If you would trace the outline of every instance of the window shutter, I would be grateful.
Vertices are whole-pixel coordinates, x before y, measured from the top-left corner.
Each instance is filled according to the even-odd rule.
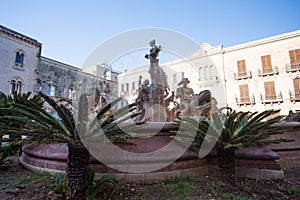
[[[271,82],[266,82],[264,83],[265,91],[265,98],[269,100],[272,99],[276,99],[275,89],[274,82],[275,81],[269,81]]]
[[[295,78],[294,80],[293,78],[294,90],[295,94],[297,95],[298,94],[299,96],[300,92],[300,78]]]
[[[300,63],[300,49],[296,50],[295,51],[295,61],[296,63]]]
[[[267,56],[261,56],[262,67],[263,69],[272,68],[271,59],[270,55],[265,55]]]
[[[293,50],[289,51],[290,62],[291,64],[296,63],[300,63],[300,49],[295,49],[297,50]]]
[[[238,62],[237,60],[238,72],[238,73],[242,73],[246,72],[246,67],[245,60],[239,60]]]
[[[241,85],[239,86],[240,92],[240,96],[241,102],[250,101],[249,96],[248,84],[244,84],[246,85]]]

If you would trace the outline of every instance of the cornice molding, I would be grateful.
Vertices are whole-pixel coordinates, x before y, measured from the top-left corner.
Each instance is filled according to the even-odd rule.
[[[229,47],[224,48],[224,52],[226,53],[239,50],[253,47],[270,43],[277,42],[283,40],[289,39],[297,37],[300,37],[300,30],[296,30],[298,31],[295,31],[278,35],[262,39],[253,41],[251,42],[241,44]]]
[[[41,47],[42,43],[39,42],[35,39],[31,38],[27,36],[12,30],[8,28],[1,25],[0,26],[0,33],[4,35],[9,38],[15,39],[37,47]]]

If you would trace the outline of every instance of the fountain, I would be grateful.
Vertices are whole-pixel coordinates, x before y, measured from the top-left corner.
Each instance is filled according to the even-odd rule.
[[[156,46],[154,39],[150,43],[151,48],[150,53],[145,55],[145,58],[150,60],[150,67],[149,71],[151,78],[151,85],[149,80],[144,80],[142,85],[140,80],[139,94],[136,102],[142,115],[135,120],[146,123],[136,133],[139,137],[128,140],[137,145],[133,146],[119,145],[118,148],[131,153],[147,155],[164,148],[171,144],[176,147],[175,151],[180,151],[183,153],[171,162],[168,162],[168,155],[172,155],[174,149],[169,149],[169,154],[163,154],[167,157],[156,156],[132,157],[128,158],[134,165],[136,172],[131,169],[132,165],[128,167],[128,163],[121,154],[109,155],[114,158],[114,165],[119,167],[112,167],[100,162],[94,158],[91,159],[91,166],[96,170],[96,178],[105,174],[114,174],[118,178],[130,182],[153,182],[162,181],[170,178],[187,177],[202,177],[214,172],[216,165],[215,153],[213,150],[207,157],[200,159],[198,156],[198,149],[192,146],[186,148],[182,142],[172,139],[176,134],[178,127],[174,120],[177,116],[192,116],[194,115],[206,117],[210,117],[211,113],[219,109],[216,106],[217,102],[212,96],[210,90],[205,90],[195,96],[191,88],[187,87],[189,80],[185,77],[179,85],[184,85],[178,88],[175,96],[175,92],[170,93],[165,73],[158,63],[158,55],[161,50],[161,46]],[[237,159],[237,172],[242,176],[249,177],[273,179],[283,178],[283,173],[278,162],[279,158],[278,154],[269,148],[264,147],[260,148],[245,148],[236,151]],[[23,152],[20,160],[23,165],[28,168],[35,171],[47,171],[54,174],[64,172],[67,166],[67,157],[68,149],[66,144],[40,144],[38,145],[27,145],[23,147]],[[167,109],[171,102],[176,106],[171,110]],[[175,99],[180,98],[180,105]],[[126,165],[128,170],[117,170],[121,168],[126,169]]]

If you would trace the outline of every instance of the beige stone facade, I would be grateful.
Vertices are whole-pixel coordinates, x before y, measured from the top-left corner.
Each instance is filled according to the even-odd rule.
[[[212,46],[207,43],[202,44],[199,50],[187,58],[171,62],[161,64],[168,77],[168,82],[171,90],[175,91],[179,82],[184,76],[190,80],[190,85],[197,94],[205,89],[211,90],[212,94],[218,101],[218,107],[229,106],[237,110],[244,111],[260,111],[268,109],[281,109],[281,115],[287,115],[289,110],[296,111],[300,111],[300,30],[283,34],[251,42],[224,48],[221,46]],[[137,93],[139,76],[142,76],[142,80],[150,78],[148,71],[148,66],[140,68],[119,75],[119,95],[123,96],[130,102],[134,101]]]

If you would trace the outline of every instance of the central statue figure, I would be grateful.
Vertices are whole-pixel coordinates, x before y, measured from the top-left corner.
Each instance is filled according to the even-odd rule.
[[[165,73],[162,68],[158,65],[159,60],[158,57],[159,53],[161,50],[161,46],[158,47],[155,43],[155,40],[153,40],[149,43],[151,47],[150,52],[150,54],[146,54],[145,57],[145,58],[150,59],[150,66],[149,71],[151,79],[151,83],[150,88],[154,88],[161,87],[161,89],[165,89],[169,88],[167,81],[167,77]]]
[[[145,58],[150,60],[150,66],[149,71],[151,79],[151,83],[149,86],[149,80],[144,80],[143,85],[141,81],[142,77],[140,75],[139,84],[139,92],[138,97],[136,100],[139,110],[142,114],[135,120],[145,122],[160,122],[173,121],[179,116],[180,112],[182,116],[187,116],[199,115],[203,116],[210,117],[210,112],[212,105],[212,99],[210,90],[205,90],[196,95],[194,95],[193,89],[187,86],[190,81],[186,78],[181,81],[178,86],[182,85],[183,86],[178,88],[175,96],[175,91],[171,91],[171,95],[169,95],[170,90],[167,82],[167,78],[166,74],[163,69],[158,65],[159,61],[158,57],[161,50],[161,45],[157,46],[154,39],[149,43],[151,47],[150,53],[145,55]],[[180,98],[180,105],[176,102],[176,98]]]

